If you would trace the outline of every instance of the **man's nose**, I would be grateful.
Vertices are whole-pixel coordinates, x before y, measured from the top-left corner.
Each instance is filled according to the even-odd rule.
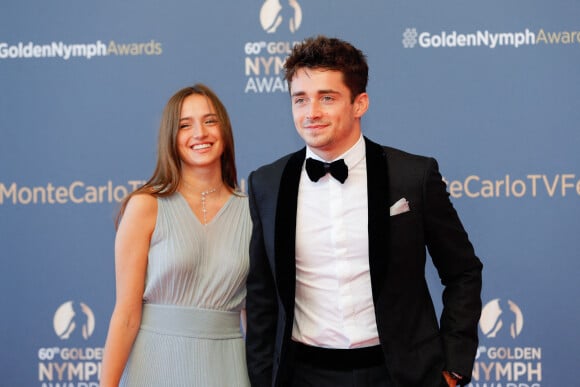
[[[309,105],[309,109],[307,113],[307,119],[310,120],[318,118],[320,115],[320,107],[318,102],[314,101]]]

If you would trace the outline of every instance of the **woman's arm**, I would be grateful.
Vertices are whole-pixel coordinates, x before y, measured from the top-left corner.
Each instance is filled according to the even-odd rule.
[[[149,194],[138,194],[129,200],[118,229],[115,241],[116,304],[111,319],[103,356],[101,382],[101,387],[117,387],[141,323],[142,303],[147,266],[147,260],[151,237],[155,226],[157,214],[157,199]]]

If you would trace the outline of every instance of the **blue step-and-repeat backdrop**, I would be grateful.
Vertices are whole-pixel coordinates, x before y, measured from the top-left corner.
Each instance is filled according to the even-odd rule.
[[[293,128],[288,94],[280,69],[290,47],[307,36],[323,34],[349,40],[368,54],[371,108],[362,121],[365,134],[378,142],[438,158],[454,203],[485,266],[480,342],[471,387],[545,387],[578,385],[580,304],[580,4],[577,0],[533,1],[430,1],[256,0],[236,1],[154,0],[46,1],[22,0],[0,4],[0,386],[97,387],[103,346],[114,301],[113,219],[120,199],[148,178],[154,167],[156,135],[163,105],[178,88],[201,81],[214,88],[229,110],[234,126],[241,186],[251,170],[303,145]],[[430,266],[427,274],[440,309],[438,277]]]

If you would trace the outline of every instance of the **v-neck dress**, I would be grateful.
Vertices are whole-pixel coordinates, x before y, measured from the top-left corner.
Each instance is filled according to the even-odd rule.
[[[158,211],[156,224],[151,240],[143,302],[143,313],[141,326],[122,377],[120,386],[159,387],[165,386],[242,387],[249,386],[245,358],[244,341],[240,328],[240,310],[244,307],[246,291],[245,283],[249,265],[249,243],[251,231],[251,223],[247,196],[232,195],[212,220],[204,226],[197,218],[181,194],[176,193],[168,197],[158,199]]]

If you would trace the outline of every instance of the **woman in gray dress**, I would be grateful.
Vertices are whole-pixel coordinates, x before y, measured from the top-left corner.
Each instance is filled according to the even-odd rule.
[[[198,84],[178,91],[168,102],[164,110],[159,133],[157,163],[153,176],[140,188],[128,196],[122,204],[117,221],[117,233],[115,243],[116,303],[111,319],[102,362],[101,386],[211,386],[222,387],[249,386],[245,361],[244,340],[240,329],[245,299],[245,281],[248,269],[248,250],[251,228],[247,197],[238,191],[232,130],[227,111],[216,95],[206,86]]]

